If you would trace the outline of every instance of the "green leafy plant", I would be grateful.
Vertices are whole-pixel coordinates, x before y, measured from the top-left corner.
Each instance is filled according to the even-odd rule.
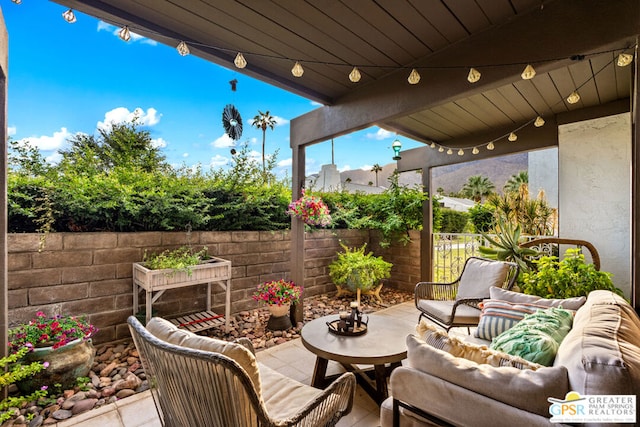
[[[28,348],[45,347],[51,346],[55,349],[77,339],[88,339],[94,335],[97,331],[96,327],[88,322],[84,317],[56,315],[52,317],[48,317],[42,311],[38,311],[35,318],[8,331],[9,341],[9,346],[12,351],[17,351],[24,347]]]
[[[366,243],[359,248],[350,248],[342,243],[339,244],[345,252],[339,252],[336,260],[332,261],[329,265],[329,274],[334,284],[345,287],[354,292],[358,289],[365,292],[370,290],[379,285],[382,280],[390,277],[390,273],[392,264],[383,260],[382,257],[375,257],[372,252],[365,253]]]
[[[80,391],[88,391],[90,388],[88,384],[92,381],[89,377],[81,376],[76,379],[76,384]]]
[[[517,263],[522,272],[529,271],[535,267],[531,259],[533,257],[539,256],[539,251],[529,248],[523,248],[518,245],[520,244],[521,230],[520,225],[515,225],[499,217],[496,223],[495,232],[495,237],[492,237],[485,233],[481,233],[484,238],[491,244],[492,247],[480,246],[479,251],[483,256],[489,259],[494,259],[502,261],[509,261]]]
[[[208,248],[204,247],[199,251],[194,253],[189,246],[183,246],[174,250],[166,250],[162,252],[150,255],[145,252],[143,259],[144,266],[152,270],[170,269],[172,272],[168,274],[174,274],[178,271],[183,271],[190,275],[192,274],[192,267],[197,265],[203,260],[208,259],[207,252]]]
[[[522,291],[527,294],[537,295],[546,298],[568,298],[578,296],[586,296],[590,291],[601,289],[610,290],[624,297],[623,291],[613,285],[611,273],[598,271],[593,264],[586,264],[584,255],[577,249],[567,249],[565,257],[561,260],[554,256],[544,256],[535,262],[537,266],[537,271],[531,271],[523,274],[523,282],[521,286]]]
[[[269,305],[278,305],[278,306],[300,302],[299,301],[303,289],[301,286],[297,286],[294,282],[281,279],[276,281],[269,281],[261,283],[257,288],[252,297],[254,300],[263,302]]]
[[[0,387],[7,387],[21,380],[31,376],[41,371],[46,368],[46,364],[39,362],[33,362],[27,365],[21,363],[20,360],[31,350],[27,347],[23,346],[8,356],[4,357],[0,359],[0,368],[2,372],[0,375]],[[13,408],[20,408],[27,404],[27,402],[35,401],[48,395],[46,386],[41,389],[27,395],[9,396],[0,401],[0,423],[10,419],[14,413]]]

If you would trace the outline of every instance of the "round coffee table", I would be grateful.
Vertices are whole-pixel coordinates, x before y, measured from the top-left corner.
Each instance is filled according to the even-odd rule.
[[[358,382],[369,395],[379,404],[388,396],[387,379],[394,368],[401,365],[401,361],[406,358],[407,353],[406,342],[407,335],[413,331],[407,323],[389,316],[370,314],[367,333],[359,336],[342,336],[329,332],[327,322],[338,319],[338,315],[324,316],[305,324],[301,332],[301,341],[306,348],[317,356],[311,385],[318,388],[323,388],[332,381],[333,377],[326,377],[327,366],[329,359],[338,362],[347,370],[356,374]],[[373,365],[373,369],[366,370],[360,369],[355,365]]]

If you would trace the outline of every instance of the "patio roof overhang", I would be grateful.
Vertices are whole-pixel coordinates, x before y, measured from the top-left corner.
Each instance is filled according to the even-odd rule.
[[[635,120],[637,62],[627,67],[615,67],[615,58],[620,52],[634,53],[640,28],[640,3],[636,0],[482,0],[467,2],[444,0],[415,1],[375,0],[356,2],[337,0],[319,3],[285,0],[191,1],[165,0],[53,0],[118,26],[127,25],[135,32],[171,46],[185,40],[193,54],[231,69],[237,52],[243,53],[248,63],[240,72],[322,103],[321,107],[291,121],[291,144],[293,151],[293,193],[298,196],[304,179],[305,146],[375,125],[422,142],[457,148],[477,145],[524,125],[541,114],[550,126],[571,115],[631,111]],[[523,128],[516,143],[473,158],[469,151],[463,156],[440,156],[446,160],[431,160],[426,147],[405,153],[399,165],[401,170],[444,162],[463,162],[508,151],[525,151],[537,146],[556,142]],[[635,149],[638,129],[633,129],[633,289],[640,287],[635,267],[640,259],[640,234],[635,226],[638,210],[636,161],[640,155]],[[293,280],[303,280],[303,226],[293,221]],[[519,75],[529,62],[538,71],[535,79],[523,80]],[[355,64],[363,74],[360,83],[351,83],[347,76]],[[290,74],[294,60],[300,61],[306,71],[299,79]],[[418,85],[409,85],[406,78],[414,67],[423,77]],[[476,84],[465,80],[472,65],[483,74]],[[566,96],[577,88],[581,98],[577,104],[567,103]]]

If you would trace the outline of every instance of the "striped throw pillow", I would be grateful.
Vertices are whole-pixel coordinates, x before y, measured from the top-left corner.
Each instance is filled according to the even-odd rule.
[[[546,307],[534,304],[520,303],[514,303],[500,300],[488,299],[481,303],[482,310],[478,326],[474,334],[475,337],[490,341],[495,337],[512,327],[524,318],[525,315],[533,313],[540,309],[545,309]]]

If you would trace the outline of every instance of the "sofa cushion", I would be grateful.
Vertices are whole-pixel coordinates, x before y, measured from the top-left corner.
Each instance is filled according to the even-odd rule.
[[[177,328],[174,324],[160,317],[154,317],[147,323],[146,327],[149,332],[158,338],[172,344],[194,349],[218,353],[222,354],[232,359],[242,367],[248,375],[254,385],[259,397],[261,394],[261,382],[257,362],[254,355],[247,348],[240,344],[203,336],[197,335],[191,332]]]
[[[539,305],[547,307],[560,307],[569,310],[577,310],[585,303],[586,299],[584,296],[564,299],[547,299],[535,295],[531,295],[510,291],[497,287],[492,287],[490,290],[490,298],[500,300],[516,303],[523,303]]]
[[[568,367],[570,388],[582,395],[640,395],[640,320],[632,307],[621,297],[610,291],[599,290],[589,293],[585,306],[576,313],[572,330],[562,343],[555,361],[556,366],[562,365]]]
[[[552,307],[544,310],[539,310],[534,313],[527,315],[517,324],[493,339],[490,348],[521,357],[532,362],[548,366],[553,363],[560,344],[571,328],[573,317],[573,311]]]
[[[481,312],[479,323],[474,333],[475,337],[490,341],[491,340],[516,324],[526,316],[524,315],[533,313],[539,309],[544,309],[546,306],[524,303],[515,303],[501,300],[487,299],[480,304]]]
[[[477,345],[463,341],[455,337],[451,336],[423,320],[416,328],[418,335],[428,344],[434,347],[447,352],[456,357],[462,357],[480,364],[488,364],[495,367],[506,366],[514,367],[520,369],[537,369],[543,366],[530,362],[517,356],[513,356],[503,352],[490,349],[485,345]]]
[[[407,365],[467,389],[515,407],[544,416],[549,417],[549,404],[546,398],[553,397],[563,400],[568,390],[567,370],[563,366],[549,367],[543,367],[535,371],[530,369],[521,370],[511,367],[495,367],[485,364],[481,364],[462,358],[454,356],[446,352],[433,347],[415,336],[409,335],[407,339]]]
[[[456,299],[483,299],[489,297],[489,288],[495,286],[501,286],[505,281],[510,268],[508,264],[501,262],[473,258],[469,258],[464,268],[464,270],[459,282]]]
[[[465,304],[457,305],[454,322],[451,317],[454,301],[445,301],[420,299],[418,302],[418,306],[423,312],[427,312],[436,318],[447,324],[455,323],[476,324],[479,320],[481,311],[478,309]]]

